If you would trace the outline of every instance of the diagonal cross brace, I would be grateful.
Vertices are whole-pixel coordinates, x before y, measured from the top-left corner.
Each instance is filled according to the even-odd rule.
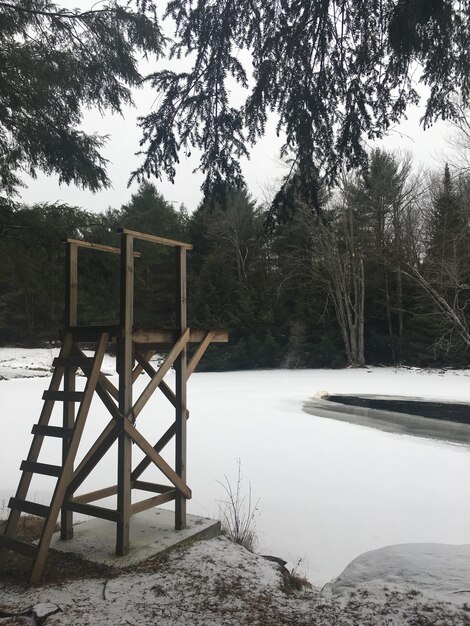
[[[114,442],[123,428],[131,438],[143,451],[149,459],[149,463],[153,462],[179,491],[187,498],[191,498],[191,491],[178,475],[166,462],[131,423],[128,419],[123,417],[104,388],[98,383],[96,390],[112,415],[112,419],[108,424],[75,471],[67,489],[70,496],[83,482]]]
[[[152,378],[134,405],[131,411],[132,421],[136,421],[135,420],[146,404],[155,390],[160,384],[168,371],[187,344],[190,337],[190,331],[187,327],[168,355],[156,373]]]
[[[141,449],[181,493],[186,498],[190,499],[192,496],[191,490],[175,471],[168,464],[154,449],[151,445],[131,423],[128,419],[124,419],[123,422],[125,431],[130,437]]]
[[[143,370],[152,378],[157,375],[158,371],[150,364],[146,357],[141,354],[137,353],[135,357],[139,364],[142,370]],[[166,383],[162,380],[158,386],[170,402],[172,405],[176,407],[176,397],[174,393]],[[151,354],[153,355],[153,351]]]

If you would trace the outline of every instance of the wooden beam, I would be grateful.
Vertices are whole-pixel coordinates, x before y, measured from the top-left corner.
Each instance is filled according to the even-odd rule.
[[[153,235],[139,232],[123,228],[120,228],[118,232],[129,235],[136,239],[150,242],[167,246],[174,247],[179,247],[184,248],[188,250],[192,250],[193,246],[190,244]]]
[[[124,429],[129,436],[160,470],[173,485],[188,499],[192,498],[191,490],[168,464],[154,449],[135,427],[131,424],[129,420],[125,419],[124,422]]]
[[[81,240],[71,239],[69,238],[64,241],[68,244],[71,244],[75,247],[79,247],[117,254],[121,254],[121,249],[118,247],[109,246],[107,245],[94,243]],[[134,252],[134,257],[140,257],[142,253]]]
[[[132,391],[133,349],[132,338],[133,316],[134,281],[133,236],[123,232],[121,236],[120,296],[120,323],[122,336],[119,340],[117,357],[118,361],[119,389],[119,413],[124,416],[124,423],[132,410]],[[132,451],[131,440],[126,430],[122,429],[118,437],[117,508],[119,515],[116,537],[116,555],[121,556],[128,554],[130,541],[129,536],[130,530],[129,526],[131,497],[131,487],[130,480],[132,465]]]
[[[135,329],[133,332],[133,339],[134,343],[138,344],[153,345],[151,344],[162,345],[173,345],[180,336],[179,329]],[[227,343],[229,339],[229,333],[225,330],[212,330],[213,334],[212,343]],[[203,330],[197,330],[191,329],[188,341],[191,343],[200,343],[206,337],[207,331]]]
[[[120,516],[118,511],[94,505],[77,503],[69,501],[64,503],[65,508],[74,512],[90,516],[108,520],[114,522],[119,522]]]
[[[66,327],[72,326],[77,324],[78,312],[78,251],[76,245],[73,245],[69,240],[66,247],[66,262],[65,291],[66,295],[65,306],[65,323]]]
[[[159,385],[177,357],[185,347],[188,341],[190,332],[187,327],[180,338],[173,347],[162,364],[154,377],[150,381],[132,408],[133,422],[146,404],[155,390]]]
[[[175,472],[186,485],[187,429],[186,411],[187,403],[187,349],[185,344],[175,361],[175,394],[176,398],[175,417]],[[175,253],[176,302],[175,313],[176,324],[181,334],[187,328],[187,275],[186,252],[185,248],[176,248]],[[175,497],[175,530],[183,530],[186,526],[186,499],[180,491]]]
[[[189,378],[196,368],[202,357],[210,344],[213,340],[216,331],[208,331],[205,337],[196,350],[189,363],[187,367],[187,378]]]
[[[88,503],[97,501],[116,494],[117,492],[117,484],[109,487],[104,488],[76,496],[69,499],[68,502],[83,504],[88,504]]]
[[[133,488],[139,490],[157,493],[161,494],[162,493],[166,493],[169,491],[173,490],[173,486],[164,485],[142,481],[133,481]]]
[[[173,500],[174,500],[177,493],[177,489],[173,489],[165,493],[155,496],[149,498],[131,505],[131,515],[133,515]]]

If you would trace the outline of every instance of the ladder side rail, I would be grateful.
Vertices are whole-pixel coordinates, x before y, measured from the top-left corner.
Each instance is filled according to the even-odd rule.
[[[26,470],[22,473],[15,496],[16,500],[25,500],[32,480],[33,472]],[[22,512],[16,509],[11,509],[8,518],[4,533],[5,537],[13,538]],[[26,460],[28,462],[37,462],[44,438],[44,434],[34,434],[32,442]],[[39,426],[48,426],[54,405],[54,400],[45,400],[43,406],[38,423]],[[49,387],[49,391],[55,391],[59,389],[63,377],[64,371],[64,367],[59,367],[54,370]],[[72,345],[72,339],[71,335],[66,335],[65,339],[60,352],[61,358],[69,355]],[[0,548],[0,569],[4,566],[6,559],[6,549]]]
[[[51,539],[62,505],[78,448],[100,372],[103,359],[109,339],[109,333],[104,333],[101,338],[96,351],[93,366],[87,381],[83,399],[80,405],[75,422],[73,434],[70,443],[66,461],[63,468],[63,472],[56,485],[47,517],[43,527],[37,553],[32,570],[31,582],[36,584],[40,581]]]

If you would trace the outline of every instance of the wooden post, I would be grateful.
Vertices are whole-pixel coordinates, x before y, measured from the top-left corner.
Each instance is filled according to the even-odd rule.
[[[175,422],[176,429],[175,438],[175,471],[186,484],[186,462],[187,396],[186,390],[187,376],[187,351],[186,344],[175,362],[175,391],[176,399]],[[175,251],[176,259],[176,325],[181,337],[187,326],[187,304],[186,281],[186,249],[178,246]],[[186,497],[178,490],[175,499],[175,529],[180,530],[186,528]]]
[[[66,277],[65,288],[66,292],[65,321],[65,328],[67,329],[71,326],[76,326],[78,317],[78,247],[74,243],[68,242],[66,244]]]
[[[66,296],[65,319],[65,328],[68,329],[72,326],[76,326],[78,321],[78,247],[72,243],[66,242],[66,265],[65,288]],[[67,510],[63,507],[61,511],[60,536],[62,540],[72,539],[73,535],[73,512]],[[73,429],[75,418],[75,403],[72,401],[63,403],[63,427],[69,429]],[[76,385],[76,368],[70,368],[65,370],[64,375],[64,392],[75,391]],[[64,468],[69,448],[70,442],[69,437],[64,437],[62,441],[62,466]]]
[[[120,316],[121,336],[118,342],[119,405],[119,411],[127,419],[131,418],[130,414],[132,407],[132,380],[133,358],[132,350],[133,304],[134,261],[133,250],[133,236],[121,233],[121,282],[120,305]],[[131,499],[131,439],[123,427],[118,439],[117,509],[119,518],[117,525],[116,546],[116,554],[121,557],[129,552],[129,526]]]

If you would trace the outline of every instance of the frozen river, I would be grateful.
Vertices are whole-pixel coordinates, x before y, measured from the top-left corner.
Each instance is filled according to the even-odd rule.
[[[188,481],[194,496],[188,504],[188,512],[213,517],[218,517],[218,502],[224,498],[223,483],[226,475],[234,485],[240,458],[245,492],[251,484],[253,502],[259,500],[259,512],[256,519],[259,551],[284,557],[293,566],[300,562],[300,569],[318,586],[340,573],[349,562],[363,552],[391,544],[421,542],[470,544],[470,446],[383,431],[361,425],[338,421],[303,412],[303,404],[320,391],[349,394],[378,394],[420,396],[470,401],[470,376],[465,372],[428,373],[424,371],[386,368],[369,368],[362,370],[284,370],[194,374],[189,381],[188,464]],[[37,420],[41,406],[41,396],[48,383],[47,378],[0,380],[0,501],[4,503],[14,491],[19,478],[19,465],[29,449],[31,427]],[[170,407],[163,395],[156,395],[139,418],[139,429],[153,442],[173,420]],[[115,459],[112,449],[83,486],[83,492],[115,484]],[[104,408],[97,398],[93,403],[80,451],[83,455],[109,419]],[[44,501],[54,479],[41,477],[34,483],[31,498]],[[51,442],[39,460],[51,463],[58,460],[58,442]],[[150,470],[149,480],[163,481],[156,471]],[[142,375],[135,385],[143,389],[146,379]],[[171,460],[173,451],[169,447],[166,459]],[[134,445],[133,450],[137,461],[139,452]],[[173,383],[171,372],[166,382]]]

